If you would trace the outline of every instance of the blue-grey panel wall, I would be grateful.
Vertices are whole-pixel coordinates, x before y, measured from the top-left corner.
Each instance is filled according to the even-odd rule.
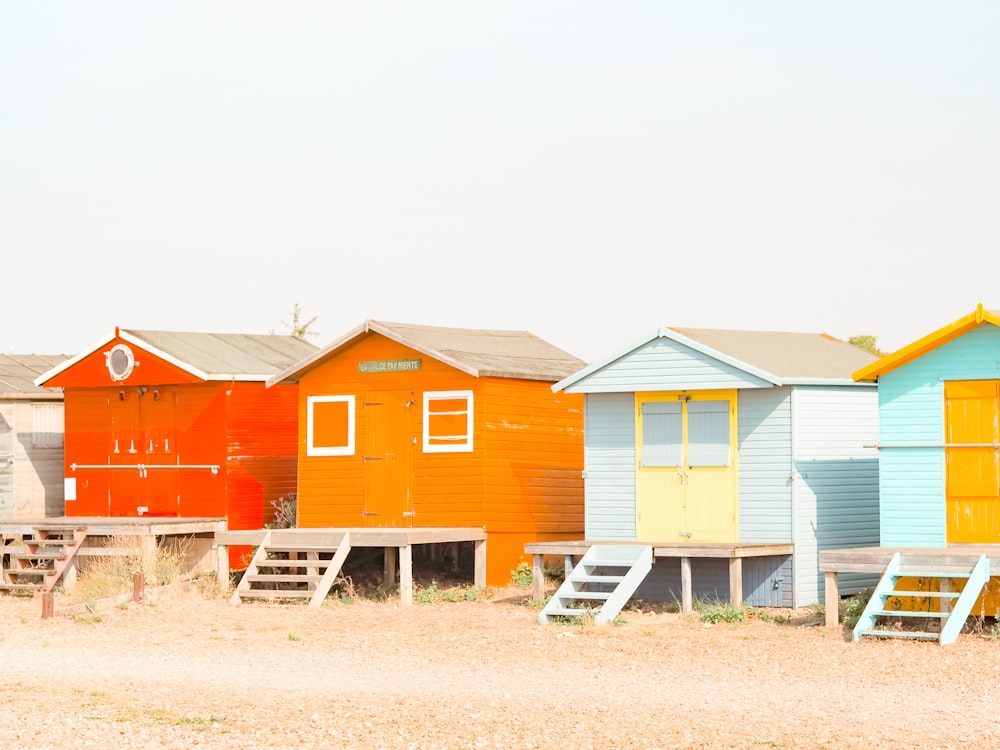
[[[739,540],[748,543],[792,542],[791,515],[791,471],[790,388],[782,387],[763,390],[740,391],[738,395],[738,436]]]
[[[792,400],[795,478],[794,484],[795,607],[822,601],[824,593],[823,575],[818,566],[819,550],[874,546],[879,545],[879,508],[877,439],[878,435],[878,394],[874,387],[850,386],[799,386],[794,390]],[[877,577],[845,576],[839,581],[842,593],[852,593],[876,582]]]
[[[616,360],[568,388],[568,392],[601,393],[675,390],[693,390],[770,387],[772,384],[669,339],[659,338]]]
[[[751,606],[784,607],[791,606],[790,586],[791,562],[786,555],[743,559],[743,603]],[[720,602],[729,602],[729,560],[717,558],[691,559],[692,595],[697,600]],[[657,558],[653,568],[632,598],[653,602],[682,602],[680,571],[680,560],[676,558]]]
[[[986,324],[879,378],[880,443],[881,544],[885,546],[943,546],[946,542],[943,385],[946,380],[994,380],[1000,378],[1000,328]]]
[[[585,537],[594,540],[636,540],[636,477],[634,395],[629,394],[588,394],[585,398]]]

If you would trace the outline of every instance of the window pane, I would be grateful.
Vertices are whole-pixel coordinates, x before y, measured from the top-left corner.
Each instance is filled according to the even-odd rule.
[[[319,447],[346,447],[348,443],[348,404],[344,402],[320,402],[314,404],[314,422],[313,445]]]
[[[424,397],[423,436],[423,448],[425,452],[472,452],[473,438],[473,397],[471,391],[445,391],[443,392],[425,392]]]
[[[679,466],[682,459],[682,437],[681,404],[677,402],[646,402],[641,405],[642,419],[642,466]]]
[[[307,398],[307,454],[323,456],[344,455],[353,455],[355,433],[354,396],[316,396]]]
[[[729,427],[729,401],[693,401],[688,403],[688,455],[687,462],[689,466],[728,466],[730,462]]]

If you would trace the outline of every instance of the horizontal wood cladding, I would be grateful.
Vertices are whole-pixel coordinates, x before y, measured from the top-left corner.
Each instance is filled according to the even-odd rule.
[[[488,530],[510,532],[518,531],[584,533],[583,431],[583,395],[553,394],[549,383],[488,379],[484,383],[479,416],[483,421],[484,445],[485,526]]]
[[[186,384],[202,382],[200,378],[174,365],[131,343],[126,342],[120,338],[115,338],[46,382],[46,387],[81,388],[125,385],[129,386]],[[135,364],[129,377],[120,382],[113,380],[107,368],[105,353],[121,343],[129,347],[133,353]]]
[[[192,517],[226,517],[231,529],[258,529],[274,515],[274,501],[297,491],[297,387],[286,385],[267,390],[262,383],[213,383],[159,384],[142,394],[132,383],[98,388],[70,388],[65,391],[66,414],[65,475],[77,479],[77,499],[65,502],[67,516],[135,515],[140,507],[150,506],[149,512]],[[205,468],[160,469],[141,476],[138,465],[219,466],[216,474]],[[155,486],[164,505],[154,509],[143,497]],[[142,410],[154,405],[159,415],[154,423],[145,423]],[[73,464],[98,466],[121,465],[122,469],[71,469]],[[143,449],[151,442],[157,447],[153,456]]]
[[[373,444],[365,401],[383,392],[398,400],[413,401],[412,433],[397,444],[408,447],[413,514],[404,521],[417,526],[485,526],[488,532],[494,522],[511,532],[583,532],[583,396],[551,393],[551,383],[475,377],[376,334],[362,339],[303,376],[299,384],[299,522],[301,526],[359,525],[366,501],[365,446]],[[472,391],[474,407],[473,451],[423,453],[423,393],[455,390]],[[308,456],[306,447],[307,403],[308,396],[355,396],[355,450],[352,456]],[[360,372],[359,363],[367,361],[421,359],[420,370],[380,373]]]
[[[230,529],[248,529],[259,528],[273,520],[279,499],[295,493],[297,488],[298,386],[288,385],[265,388],[262,383],[234,383],[229,386],[226,427],[228,460],[228,516]]]

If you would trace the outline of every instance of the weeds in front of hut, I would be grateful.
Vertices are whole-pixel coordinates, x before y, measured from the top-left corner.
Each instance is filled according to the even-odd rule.
[[[533,582],[533,572],[531,566],[526,562],[521,561],[515,569],[510,571],[510,577],[511,583],[514,587],[522,589],[530,588]]]
[[[439,588],[436,582],[432,580],[428,586],[415,591],[413,597],[415,602],[426,604],[444,602],[478,601],[483,593],[481,589],[471,586],[463,586],[446,589]]]
[[[749,619],[748,608],[742,606],[729,603],[698,600],[693,603],[693,608],[698,614],[700,621],[708,624],[731,623],[746,623]]]
[[[67,593],[66,603],[86,603],[127,593],[133,591],[135,575],[142,574],[147,585],[168,585],[180,577],[188,552],[189,543],[184,542],[150,545],[143,536],[115,535],[107,538],[104,545],[108,554],[90,557],[82,567],[77,581],[72,591]]]
[[[870,587],[858,592],[848,598],[843,600],[839,603],[841,624],[852,630],[857,624],[868,602],[871,598],[874,592],[874,588]]]

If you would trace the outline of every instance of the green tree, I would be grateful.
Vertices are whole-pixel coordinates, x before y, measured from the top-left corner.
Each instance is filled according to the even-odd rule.
[[[306,340],[306,336],[319,336],[319,333],[310,329],[314,322],[317,320],[318,316],[314,316],[305,321],[299,304],[295,302],[291,314],[291,322],[282,321],[282,325],[290,329],[290,332],[293,337],[300,340]]]
[[[849,338],[847,342],[873,354],[880,357],[887,354],[876,347],[876,337],[871,335],[857,335]]]

